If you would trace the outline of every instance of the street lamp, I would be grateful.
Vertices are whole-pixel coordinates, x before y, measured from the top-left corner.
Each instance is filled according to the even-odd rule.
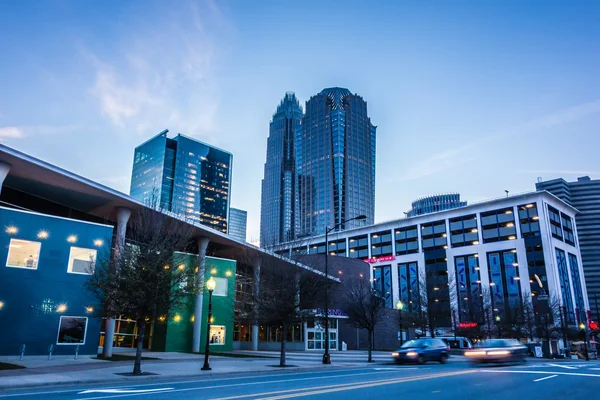
[[[404,305],[402,301],[400,299],[396,304],[396,308],[398,309],[399,313],[400,336],[400,346],[402,346],[403,342],[403,326],[402,311],[404,307]]]
[[[325,301],[325,351],[322,362],[324,364],[331,364],[331,360],[329,352],[329,298],[328,265],[329,250],[328,233],[336,229],[340,226],[348,222],[355,220],[364,220],[367,218],[366,215],[360,215],[341,222],[337,224],[330,228],[326,227],[325,234],[325,278],[326,282]]]
[[[211,370],[209,364],[209,350],[210,332],[212,313],[212,294],[216,286],[216,280],[211,276],[206,283],[206,287],[209,293],[208,313],[206,337],[205,350],[204,366],[200,369],[206,371]]]
[[[588,347],[587,344],[587,333],[586,326],[583,322],[579,324],[579,328],[581,329],[580,336],[583,340],[584,344],[585,360],[588,361],[589,361]]]

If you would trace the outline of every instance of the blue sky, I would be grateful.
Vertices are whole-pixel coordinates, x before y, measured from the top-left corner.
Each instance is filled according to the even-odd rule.
[[[294,91],[303,103],[325,87],[342,86],[365,97],[373,124],[377,125],[376,221],[401,217],[413,199],[429,194],[457,191],[470,202],[534,189],[536,177],[573,179],[584,174],[600,179],[600,3],[593,1],[326,1],[74,1],[61,0],[41,2],[0,0],[0,142],[128,193],[134,147],[165,128],[192,136],[233,152],[232,206],[249,211],[248,238],[256,242],[259,233],[260,191],[269,121],[285,91]]]

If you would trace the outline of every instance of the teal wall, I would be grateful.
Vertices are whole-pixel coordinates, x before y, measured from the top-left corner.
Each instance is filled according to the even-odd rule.
[[[97,303],[84,288],[89,275],[68,273],[68,268],[71,246],[97,250],[97,257],[105,256],[111,250],[112,226],[94,224],[49,216],[45,215],[0,207],[0,316],[0,355],[17,355],[22,344],[26,344],[26,355],[36,355],[47,354],[49,345],[54,345],[54,354],[74,354],[76,344],[57,344],[60,316],[87,318],[85,328],[85,342],[80,344],[80,354],[97,354],[100,332],[100,320],[89,307]],[[16,268],[6,266],[11,248],[11,239],[15,239],[40,243],[39,256],[32,254],[35,258],[35,268]],[[12,249],[17,252],[27,247],[14,241]],[[29,258],[29,254],[24,256],[20,254],[18,259]],[[66,241],[70,236],[73,243]],[[78,334],[70,333],[71,338]]]
[[[227,279],[227,296],[212,296],[212,312],[214,320],[211,325],[225,325],[225,345],[210,344],[211,351],[232,351],[236,266],[236,261],[211,257],[206,257],[205,281],[212,277]],[[191,297],[184,306],[172,311],[168,320],[163,323],[159,321],[155,327],[152,349],[158,351],[166,351],[189,352],[192,348],[195,298]],[[203,351],[206,342],[209,294],[205,289],[202,294],[203,301],[201,351]],[[188,268],[195,268],[198,264],[198,255],[177,253],[178,264],[182,263]]]

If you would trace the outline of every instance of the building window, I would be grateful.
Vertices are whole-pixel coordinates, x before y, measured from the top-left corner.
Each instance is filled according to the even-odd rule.
[[[86,335],[88,318],[86,317],[61,316],[59,322],[59,326],[57,340],[57,345],[70,345],[85,344]]]
[[[480,272],[477,254],[455,257],[456,279],[457,292],[459,311],[459,322],[471,322],[483,320],[483,308]]]
[[[213,296],[226,297],[228,294],[228,279],[226,278],[217,277],[213,277],[216,283],[215,288],[213,291]]]
[[[400,228],[395,231],[395,249],[396,255],[413,254],[419,252],[418,233],[416,224],[415,226]]]
[[[294,247],[292,251],[294,256],[302,255],[306,255],[307,254],[307,250],[306,246],[301,246],[299,247]]]
[[[516,239],[516,229],[513,211],[512,208],[508,208],[482,213],[481,214],[481,225],[483,241],[484,243],[488,243],[507,240],[512,240]]]
[[[399,298],[404,304],[405,310],[412,313],[420,310],[419,287],[418,267],[417,262],[411,262],[409,263],[398,264],[398,276]]]
[[[392,236],[391,231],[384,231],[371,234],[371,257],[376,257],[387,256],[392,255]]]
[[[573,231],[572,219],[567,215],[563,213],[561,213],[562,228],[563,228],[565,242],[570,245],[575,246],[575,239]]]
[[[578,323],[586,320],[585,307],[582,288],[577,257],[572,254],[568,254],[568,258],[575,295],[577,310]]]
[[[329,247],[328,250],[330,255],[343,256],[347,255],[346,254],[346,243],[345,239],[341,239],[339,240],[331,241],[330,239],[329,243]]]
[[[97,250],[93,249],[89,249],[76,247],[71,247],[68,266],[68,272],[71,273],[91,275],[93,273],[94,267],[95,262],[97,254]]]
[[[452,247],[460,247],[479,244],[478,238],[477,219],[475,214],[456,218],[449,220],[450,225],[451,243]]]
[[[548,292],[547,275],[541,236],[531,236],[524,238],[528,267],[529,279],[533,305],[535,313],[543,312],[547,309],[549,297]],[[543,307],[538,303],[544,302]]]
[[[446,225],[444,220],[421,225],[421,235],[422,245],[423,251],[428,250],[443,249],[447,249],[447,242]]]
[[[381,297],[385,299],[385,303],[387,308],[392,308],[392,287],[391,268],[390,264],[385,266],[381,266],[373,267],[373,288]]]
[[[10,239],[9,250],[6,266],[20,268],[37,269],[41,246],[40,242],[29,241],[17,239]]]
[[[531,204],[522,205],[518,206],[519,217],[521,232],[521,237],[540,236],[540,231],[539,216],[536,203],[529,203]]]
[[[504,321],[512,321],[519,317],[522,303],[521,298],[520,279],[518,272],[518,267],[516,249],[503,251],[488,253],[488,263],[490,282],[490,290],[492,297],[492,303],[494,314],[501,317]]]
[[[566,307],[567,311],[567,320],[568,324],[574,324],[574,313],[571,292],[570,286],[570,282],[565,252],[557,248],[555,249],[556,255],[557,263],[562,299],[562,305]]]
[[[563,240],[562,232],[560,215],[558,210],[548,205],[548,209],[550,222],[551,233],[553,237],[559,240]]]
[[[309,250],[309,254],[326,254],[325,243],[323,242],[321,243],[319,243],[311,244]]]
[[[363,235],[365,236],[361,236],[353,237],[349,238],[348,249],[349,247],[349,258],[356,258],[365,259],[369,258],[368,239],[367,235]]]
[[[215,345],[224,345],[225,343],[225,326],[217,325],[211,325],[210,330],[210,344]]]

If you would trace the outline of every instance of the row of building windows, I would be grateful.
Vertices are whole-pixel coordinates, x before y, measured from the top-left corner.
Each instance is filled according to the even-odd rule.
[[[421,248],[419,244],[418,225],[377,232],[370,234],[371,241],[369,246],[369,238],[367,234],[348,238],[348,256],[352,258],[375,258],[384,256],[413,254],[422,251],[478,245],[481,240],[484,244],[517,239],[517,232],[516,223],[520,224],[521,238],[535,237],[541,235],[538,206],[534,203],[517,206],[518,220],[516,220],[512,207],[481,213],[480,218],[480,230],[478,226],[477,215],[473,214],[450,219],[448,233],[445,220],[421,224]],[[572,219],[567,215],[558,211],[552,207],[548,206],[552,236],[569,244],[575,246]],[[339,245],[346,240],[340,239],[330,246],[329,255],[345,255],[345,245]],[[310,246],[310,254],[325,254],[325,244],[314,245]],[[289,250],[281,250],[276,252],[287,257]],[[294,248],[294,254],[299,254],[298,248]]]

